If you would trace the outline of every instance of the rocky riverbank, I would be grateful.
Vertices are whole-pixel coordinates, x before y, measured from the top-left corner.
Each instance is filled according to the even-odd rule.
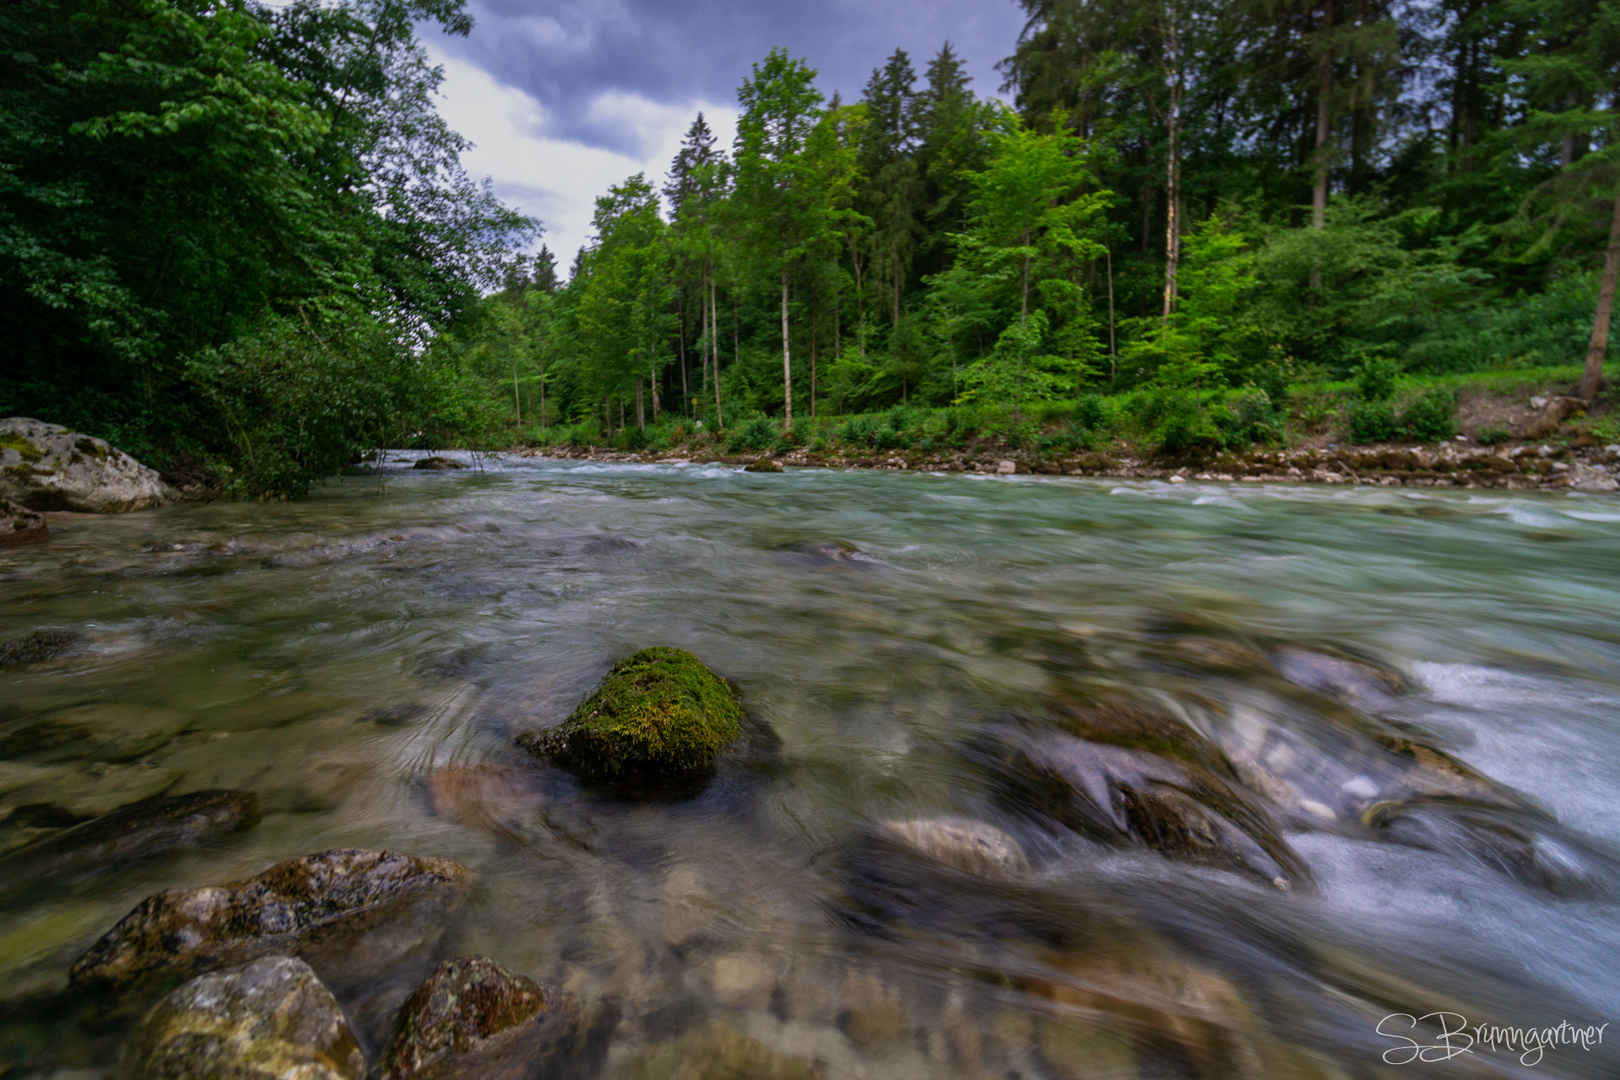
[[[517,455],[600,461],[732,464],[770,472],[769,465],[999,474],[1028,474],[1156,479],[1172,483],[1193,481],[1303,482],[1397,486],[1569,491],[1600,495],[1620,491],[1620,445],[1574,447],[1524,441],[1487,447],[1462,440],[1426,445],[1327,446],[1218,453],[1204,458],[1169,460],[1124,452],[1091,451],[1057,455],[995,446],[940,452],[905,450],[858,453],[797,448],[769,454],[732,454],[684,448],[661,452],[629,452],[590,447],[520,448]]]

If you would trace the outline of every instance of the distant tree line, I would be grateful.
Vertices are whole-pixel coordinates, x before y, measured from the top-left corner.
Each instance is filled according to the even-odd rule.
[[[723,149],[699,114],[664,180],[662,206],[646,176],[633,177],[598,201],[594,233],[566,282],[500,293],[465,348],[486,368],[512,369],[529,420],[640,427],[666,412],[725,426],[743,415],[796,416],[976,400],[1009,404],[1158,385],[1184,393],[1246,385],[1282,391],[1297,378],[1342,377],[1374,361],[1431,373],[1589,361],[1581,393],[1597,394],[1620,247],[1620,176],[1615,123],[1620,71],[1620,8],[1571,0],[1450,0],[1418,6],[1377,0],[1023,0],[1027,21],[1015,52],[999,64],[1015,108],[976,95],[948,42],[919,75],[903,50],[873,72],[858,100],[824,99],[806,62],[776,49],[741,84],[735,144]]]

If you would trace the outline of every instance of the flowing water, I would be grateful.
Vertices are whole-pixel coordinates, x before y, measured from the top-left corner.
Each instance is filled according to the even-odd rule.
[[[608,1075],[710,1075],[885,1077],[1620,1076],[1620,938],[1612,854],[1620,842],[1620,503],[1600,498],[1324,487],[992,478],[826,470],[755,476],[723,467],[498,460],[452,474],[392,469],[333,482],[303,504],[186,506],[119,517],[59,516],[49,546],[0,552],[0,642],[46,626],[80,635],[65,657],[0,670],[0,845],[12,847],[135,799],[218,787],[256,792],[264,819],[245,833],[0,897],[0,1076],[100,1076],[115,1066],[122,1021],[84,1020],[65,987],[70,962],[146,894],[245,878],[289,856],[353,845],[448,857],[473,869],[479,884],[432,947],[438,955],[474,953],[619,1009]],[[996,734],[1068,703],[1119,699],[1198,731],[1241,766],[1285,745],[1269,780],[1238,767],[1304,869],[1286,884],[1068,828],[995,774]],[[681,800],[637,801],[587,789],[514,746],[513,735],[561,722],[617,658],[654,643],[687,648],[736,684],[750,713],[781,737],[775,762]],[[1447,830],[1370,829],[1355,815],[1404,757],[1369,766],[1372,731],[1403,733],[1491,778],[1533,836],[1507,857]],[[947,817],[997,826],[1024,851],[997,874],[971,874],[896,841],[881,823]],[[1507,1029],[1610,1025],[1601,1043],[1553,1045],[1528,1064],[1519,1050],[1441,1041],[1436,1010]],[[375,1019],[360,1034],[372,1054],[387,1031]]]

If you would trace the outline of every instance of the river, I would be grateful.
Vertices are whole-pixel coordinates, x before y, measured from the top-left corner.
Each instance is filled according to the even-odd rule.
[[[1613,860],[1620,833],[1620,505],[1605,497],[808,470],[761,476],[719,466],[615,464],[496,458],[444,474],[397,467],[331,482],[302,504],[197,504],[117,517],[55,516],[49,546],[0,551],[0,641],[52,626],[80,635],[65,657],[0,671],[0,843],[9,848],[133,799],[218,787],[256,792],[264,820],[239,835],[0,900],[0,1077],[112,1075],[118,1025],[55,1013],[72,960],[148,893],[245,878],[284,858],[337,847],[386,848],[459,860],[478,875],[473,897],[445,925],[435,955],[473,953],[620,1009],[607,1074],[652,1077],[662,1062],[742,1051],[773,1055],[758,1075],[851,1077],[1620,1076],[1620,935]],[[1263,740],[1293,755],[1273,769],[1294,805],[1243,769],[1304,871],[1282,884],[1055,824],[998,779],[985,746],[1056,702],[1128,701],[1184,724],[1235,761]],[[559,723],[617,659],[650,644],[687,648],[737,685],[749,713],[781,737],[774,765],[682,800],[630,801],[583,789],[515,747],[514,734]],[[1331,801],[1367,782],[1367,731],[1406,733],[1500,785],[1518,855],[1502,856],[1431,817],[1377,830]],[[882,825],[946,817],[995,825],[1021,846],[1015,871],[985,878],[907,852]],[[1551,1045],[1532,1063],[1518,1049],[1438,1038],[1436,1011],[1500,1029],[1609,1026],[1600,1043]]]

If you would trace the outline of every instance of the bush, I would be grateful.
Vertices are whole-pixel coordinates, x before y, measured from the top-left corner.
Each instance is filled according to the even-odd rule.
[[[1490,446],[1499,445],[1508,441],[1512,438],[1511,433],[1505,429],[1494,426],[1486,426],[1479,429],[1475,436],[1475,441],[1483,445]]]
[[[877,431],[875,423],[869,417],[859,416],[851,416],[837,429],[837,438],[849,447],[869,448],[875,444]]]
[[[1386,357],[1374,356],[1363,361],[1355,370],[1354,377],[1359,395],[1365,402],[1384,402],[1393,398],[1396,380],[1401,373],[1401,366],[1398,361]]]
[[[630,451],[638,451],[646,449],[650,440],[646,430],[638,427],[626,427],[619,433],[618,442],[622,449]]]
[[[1074,409],[1074,425],[1083,431],[1105,433],[1112,427],[1112,419],[1108,404],[1100,394],[1088,393],[1079,398]]]
[[[1271,443],[1280,439],[1282,432],[1282,417],[1269,394],[1264,389],[1250,388],[1231,395],[1223,405],[1211,410],[1212,418],[1223,434],[1227,446],[1234,447]]]
[[[1355,444],[1373,443],[1392,439],[1397,431],[1393,409],[1387,400],[1352,401],[1347,408],[1348,433],[1349,441]]]
[[[773,448],[779,439],[780,431],[775,421],[765,417],[756,417],[747,421],[732,431],[727,445],[733,451],[763,451]]]
[[[1160,453],[1171,456],[1181,456],[1220,449],[1224,443],[1221,434],[1209,417],[1193,408],[1175,410],[1168,414],[1154,435]]]
[[[1426,392],[1407,404],[1400,417],[1400,427],[1407,437],[1417,441],[1440,441],[1451,439],[1455,434],[1456,397],[1451,391],[1437,389]]]

